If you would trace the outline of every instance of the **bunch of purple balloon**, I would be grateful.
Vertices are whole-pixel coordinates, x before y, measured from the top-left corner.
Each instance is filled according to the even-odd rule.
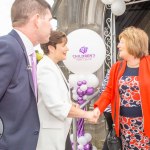
[[[78,81],[77,83],[78,87],[77,88],[77,92],[76,90],[78,97],[78,101],[79,105],[81,100],[81,103],[88,98],[87,97],[87,96],[92,95],[94,92],[94,87],[87,87],[87,81],[85,80],[81,81]]]
[[[90,95],[94,94],[95,89],[98,85],[99,81],[97,77],[93,74],[88,74],[84,75],[82,74],[80,75],[76,74],[72,74],[69,76],[69,80],[70,86],[72,89],[72,96],[75,101],[80,105],[82,105],[87,99]],[[84,118],[83,120],[82,118],[77,120],[77,150],[97,150],[97,148],[91,144],[92,137],[90,133],[85,133],[84,130]],[[73,133],[70,137],[72,144],[72,150],[74,146],[73,139]],[[83,109],[85,109],[84,107]]]
[[[88,137],[87,139],[85,135],[84,137],[84,119],[80,118],[82,119],[78,119],[77,122],[77,133],[78,141],[77,139],[78,143],[78,150],[92,150],[92,146],[91,141],[92,137],[89,139]],[[85,80],[81,80],[83,81],[78,81],[77,84],[77,91],[76,91],[78,96],[78,100],[77,101],[79,105],[83,104],[85,101],[87,97],[88,96],[93,94],[94,92],[94,88],[92,87],[87,87],[87,81]],[[83,109],[85,109],[84,107]]]

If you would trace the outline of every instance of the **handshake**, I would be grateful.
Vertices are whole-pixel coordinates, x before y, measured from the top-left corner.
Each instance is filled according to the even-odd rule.
[[[98,120],[100,115],[100,110],[97,108],[96,108],[92,111],[86,111],[82,110],[78,104],[74,103],[72,103],[72,106],[68,115],[68,117],[77,118],[83,118],[89,122],[92,123],[97,123]]]
[[[86,119],[89,123],[93,123],[93,124],[97,123],[98,120],[100,115],[100,110],[97,108],[96,108],[92,111],[86,111],[86,116],[85,121]]]

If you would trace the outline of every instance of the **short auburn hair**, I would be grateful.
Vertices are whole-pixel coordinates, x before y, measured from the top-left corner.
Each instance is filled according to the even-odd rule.
[[[125,39],[128,52],[136,58],[140,58],[144,56],[148,55],[148,47],[149,39],[147,33],[143,30],[142,29],[131,26],[132,27],[128,27],[121,32],[119,36],[119,41],[121,38]]]

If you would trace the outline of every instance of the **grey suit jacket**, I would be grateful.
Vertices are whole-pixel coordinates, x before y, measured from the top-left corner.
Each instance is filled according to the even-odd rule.
[[[39,119],[37,109],[36,99],[35,98],[32,77],[30,67],[28,67],[29,64],[25,48],[23,43],[16,31],[12,30],[9,34],[4,36],[0,37],[0,117],[3,123],[4,130],[0,139],[0,150],[35,150],[36,148],[38,138],[39,126]]]

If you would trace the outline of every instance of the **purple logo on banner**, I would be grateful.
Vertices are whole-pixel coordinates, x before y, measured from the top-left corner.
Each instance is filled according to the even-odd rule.
[[[79,54],[76,54],[72,55],[73,59],[77,60],[78,61],[84,61],[91,60],[95,58],[95,54],[91,53],[88,47],[84,46],[82,46],[81,48],[80,46],[79,52],[78,50]]]
[[[89,48],[84,46],[80,48],[79,51],[80,52],[83,54],[85,54],[87,51],[88,49]]]

